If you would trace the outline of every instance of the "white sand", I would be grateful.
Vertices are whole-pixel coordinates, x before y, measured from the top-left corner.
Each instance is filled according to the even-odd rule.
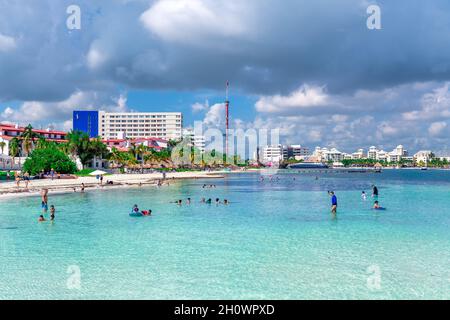
[[[38,180],[30,180],[27,190],[25,187],[25,182],[21,181],[18,189],[15,182],[0,183],[0,198],[5,198],[27,196],[34,196],[39,195],[40,191],[45,188],[52,194],[72,192],[74,187],[80,193],[81,183],[85,184],[86,191],[93,188],[100,189],[99,182],[95,177],[80,177],[76,179],[56,179],[52,181],[48,179]],[[109,175],[104,177],[102,189],[133,187],[141,185],[155,185],[158,180],[162,180],[163,176],[161,173],[154,173],[150,174],[127,174]],[[172,180],[185,179],[197,179],[212,178],[219,179],[224,177],[220,173],[198,172],[177,172],[166,174],[166,183]],[[113,185],[105,185],[107,180],[115,182]]]

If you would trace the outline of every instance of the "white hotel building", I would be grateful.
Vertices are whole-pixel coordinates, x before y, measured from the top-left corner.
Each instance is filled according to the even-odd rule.
[[[182,113],[176,112],[159,113],[141,112],[115,113],[100,111],[98,115],[99,127],[99,135],[104,139],[119,139],[128,138],[132,139],[137,138],[150,138],[150,137],[168,140],[172,139],[177,140],[182,138],[183,118]]]

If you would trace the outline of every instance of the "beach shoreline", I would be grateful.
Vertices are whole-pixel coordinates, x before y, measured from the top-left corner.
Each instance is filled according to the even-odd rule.
[[[157,186],[157,181],[163,181],[163,184],[188,179],[221,179],[225,177],[222,172],[175,172],[173,173],[166,173],[166,179],[164,180],[162,173],[140,174],[118,174],[105,176],[101,186],[96,177],[79,177],[76,179],[57,179],[31,180],[27,189],[24,181],[20,181],[20,188],[17,189],[16,182],[6,182],[0,184],[0,200],[14,198],[39,196],[42,189],[48,189],[50,195],[74,193],[74,187],[77,192],[81,192],[81,186],[84,184],[86,192],[93,190],[106,190],[122,188],[130,188],[144,186]],[[107,185],[106,181],[113,181],[113,185]]]

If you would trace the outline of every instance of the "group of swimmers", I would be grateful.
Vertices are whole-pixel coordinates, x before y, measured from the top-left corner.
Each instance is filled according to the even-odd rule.
[[[374,185],[372,185],[372,198],[375,200],[372,209],[377,210],[385,210],[385,208],[381,207],[378,200],[379,194],[378,188]],[[334,191],[328,191],[329,196],[330,194],[331,200],[331,212],[334,214],[338,213],[337,212],[338,202],[337,197]],[[367,195],[365,191],[362,191],[361,197],[365,202],[367,199]]]
[[[211,189],[216,188],[216,185],[211,184],[211,185],[204,184],[202,188],[205,189]]]
[[[47,214],[48,210],[49,210],[48,203],[48,189],[43,189],[41,192],[41,206],[42,212],[40,216],[39,217],[38,222],[43,222],[47,221],[44,215]],[[56,209],[54,205],[51,205],[50,208],[50,221],[54,222],[55,218]]]
[[[217,205],[223,204],[224,205],[228,205],[231,203],[226,199],[224,199],[223,202],[218,198],[216,198],[214,203]],[[207,199],[206,198],[202,198],[200,202],[202,204],[212,204],[213,202],[213,200],[211,198]],[[192,204],[192,200],[191,198],[187,198],[187,199],[185,202],[186,205],[190,205]],[[179,206],[182,206],[183,204],[183,200],[178,200],[174,202]]]

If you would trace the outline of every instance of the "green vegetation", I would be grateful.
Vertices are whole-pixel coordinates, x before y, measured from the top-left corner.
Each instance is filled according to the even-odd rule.
[[[48,172],[52,169],[59,173],[66,174],[72,174],[77,171],[76,164],[63,152],[54,145],[50,145],[46,147],[33,150],[25,162],[23,167],[23,171],[31,174],[32,175],[36,175],[42,172]]]
[[[84,177],[88,176],[93,172],[97,170],[94,169],[82,169],[84,170],[80,170],[74,174],[80,177]]]
[[[101,140],[100,138],[94,139],[90,139],[87,134],[79,131],[72,131],[68,133],[67,137],[68,143],[61,144],[60,148],[67,154],[72,156],[72,158],[78,157],[84,167],[92,161],[95,157],[108,158],[109,152],[105,144]]]

